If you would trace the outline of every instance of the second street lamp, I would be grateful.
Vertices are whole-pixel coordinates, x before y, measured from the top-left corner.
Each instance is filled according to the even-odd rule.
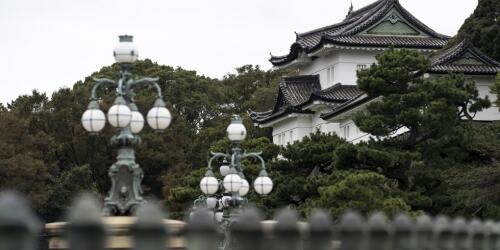
[[[273,184],[266,171],[264,159],[259,155],[262,153],[246,153],[241,148],[241,144],[246,137],[246,130],[239,116],[234,115],[229,126],[227,128],[227,135],[233,145],[231,154],[211,152],[212,156],[208,163],[208,168],[204,177],[200,182],[200,189],[206,196],[201,197],[195,201],[195,207],[201,206],[216,210],[214,215],[219,222],[223,224],[223,228],[229,226],[232,210],[240,207],[248,203],[243,197],[247,195],[250,189],[250,185],[244,174],[244,167],[241,160],[252,158],[261,162],[261,169],[259,175],[255,180],[253,186],[256,192],[261,195],[268,195],[272,190]],[[217,180],[213,173],[212,162],[218,159],[224,159],[219,171],[223,177],[222,181]]]
[[[200,182],[200,189],[205,195],[200,197],[194,201],[194,209],[202,208],[206,208],[213,211],[214,218],[219,224],[225,236],[221,242],[220,249],[229,249],[229,244],[230,240],[229,229],[240,208],[247,204],[247,199],[243,197],[249,193],[250,186],[244,175],[244,167],[241,162],[247,158],[252,158],[261,162],[261,169],[259,175],[255,180],[253,186],[256,192],[261,195],[268,195],[272,190],[273,184],[266,171],[264,159],[259,155],[262,153],[247,153],[242,150],[241,144],[246,137],[247,133],[240,116],[234,115],[229,126],[227,128],[227,135],[233,146],[231,154],[211,152],[212,156],[208,163],[208,168],[204,177]],[[218,159],[224,159],[219,170],[224,180],[220,181],[213,175],[212,162]]]

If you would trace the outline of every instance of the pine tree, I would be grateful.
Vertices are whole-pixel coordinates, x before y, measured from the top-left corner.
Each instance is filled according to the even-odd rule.
[[[475,46],[479,48],[484,53],[499,61],[500,61],[500,1],[496,0],[479,0],[479,4],[474,12],[464,23],[460,29],[454,42],[462,41],[465,38],[469,38]]]

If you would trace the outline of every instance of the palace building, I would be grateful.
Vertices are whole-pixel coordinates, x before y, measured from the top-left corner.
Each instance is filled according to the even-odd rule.
[[[352,120],[352,115],[363,108],[369,103],[376,100],[369,97],[356,87],[356,71],[367,67],[376,62],[375,56],[390,47],[412,49],[430,57],[432,64],[425,77],[433,77],[450,72],[463,73],[466,78],[475,82],[481,96],[489,96],[492,101],[497,98],[490,93],[489,87],[494,83],[496,74],[500,71],[500,64],[478,50],[469,41],[463,41],[457,45],[448,48],[449,37],[433,30],[421,22],[403,7],[398,0],[379,0],[354,12],[351,6],[347,17],[342,22],[296,35],[296,40],[291,46],[289,54],[282,56],[271,56],[270,61],[276,69],[294,69],[299,76],[283,77],[278,89],[274,106],[267,112],[251,112],[250,117],[259,127],[271,127],[273,131],[273,142],[278,145],[286,145],[318,131],[326,133],[334,133],[354,143],[369,139],[369,135],[358,129]],[[500,120],[500,113],[497,107],[492,107],[477,114],[475,119],[481,121]]]

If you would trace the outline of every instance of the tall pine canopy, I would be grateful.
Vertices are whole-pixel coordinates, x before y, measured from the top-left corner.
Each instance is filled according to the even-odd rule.
[[[485,53],[500,62],[500,1],[496,0],[479,0],[479,3],[474,12],[464,23],[457,34],[457,41],[461,41],[465,38],[469,38],[475,46]]]

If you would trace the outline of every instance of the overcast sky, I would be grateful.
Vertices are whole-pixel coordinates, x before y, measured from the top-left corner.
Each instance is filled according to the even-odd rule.
[[[149,58],[161,64],[183,67],[214,78],[220,78],[227,73],[234,72],[234,68],[246,64],[258,64],[265,69],[270,69],[269,52],[278,55],[286,54],[295,38],[294,31],[303,32],[341,21],[347,13],[350,0],[183,0],[176,1],[164,0],[0,0],[0,102],[7,103],[22,94],[29,94],[33,88],[49,94],[63,86],[70,86],[104,66],[113,63],[112,51],[118,40],[118,35],[126,33],[133,35],[141,58]],[[474,10],[478,0],[400,0],[404,7],[429,26],[440,33],[454,35],[463,22]],[[355,9],[365,6],[375,0],[353,0]]]

